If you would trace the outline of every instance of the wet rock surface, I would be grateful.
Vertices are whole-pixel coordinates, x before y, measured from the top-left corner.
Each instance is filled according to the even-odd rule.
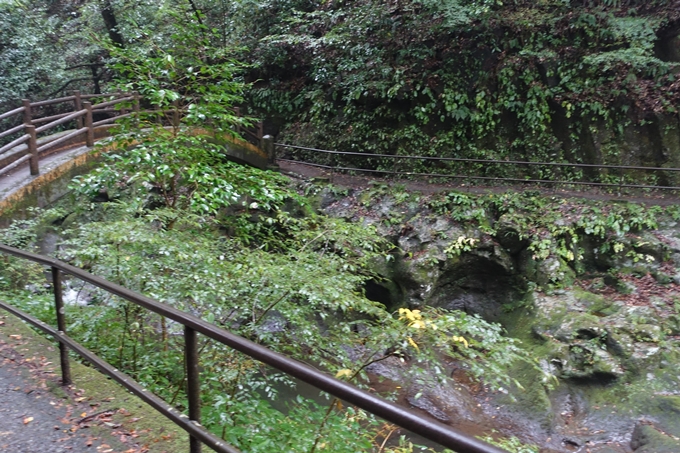
[[[603,253],[599,241],[579,243],[584,257],[578,272],[559,256],[537,259],[512,219],[504,217],[495,220],[493,235],[431,212],[422,202],[398,203],[378,187],[369,188],[343,196],[325,197],[322,207],[327,214],[377,226],[400,250],[392,264],[376,268],[385,280],[375,283],[384,289],[381,302],[388,299],[394,308],[428,305],[479,314],[487,320],[500,322],[534,352],[543,369],[550,370],[559,383],[552,390],[540,383],[537,375],[523,368],[512,371],[525,390],[511,389],[514,399],[502,392],[490,393],[484,387],[470,382],[465,373],[455,374],[452,386],[424,386],[414,382],[405,387],[404,403],[421,410],[432,417],[463,429],[470,423],[541,446],[541,452],[656,453],[679,452],[680,426],[680,375],[677,371],[680,324],[677,313],[680,296],[680,227],[674,222],[663,223],[658,230],[638,232],[618,238],[622,253]],[[404,379],[387,363],[372,372],[401,383]],[[475,246],[467,250],[456,250],[452,244],[461,238],[472,239]],[[559,281],[562,289],[550,289]]]

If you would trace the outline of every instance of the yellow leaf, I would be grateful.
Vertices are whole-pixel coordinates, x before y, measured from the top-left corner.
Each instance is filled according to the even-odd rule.
[[[27,417],[23,419],[23,424],[27,424],[34,420],[34,418],[32,417]]]
[[[464,343],[464,344],[466,348],[469,347],[469,343],[468,342],[464,337],[460,336],[453,336],[452,339],[453,341],[460,342]]]
[[[348,369],[342,369],[338,371],[335,376],[336,378],[340,378],[344,376],[348,376],[349,377],[352,375],[352,371]]]
[[[415,349],[419,351],[419,348],[415,341],[410,337],[408,337],[408,341],[410,345],[412,345]]]
[[[400,316],[399,319],[404,320],[404,319],[410,321],[410,322],[414,322],[421,319],[420,310],[411,310],[404,308],[400,308],[399,311]]]

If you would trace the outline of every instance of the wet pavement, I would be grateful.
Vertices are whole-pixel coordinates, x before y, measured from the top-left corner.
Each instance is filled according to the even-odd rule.
[[[122,445],[119,439],[109,430],[91,429],[102,423],[106,415],[112,415],[111,411],[97,411],[78,396],[78,390],[74,387],[63,387],[59,385],[58,366],[51,362],[48,356],[56,353],[56,348],[17,329],[16,321],[0,313],[0,451],[16,453],[35,453],[90,452],[94,453],[133,452],[144,451],[134,446]],[[78,403],[79,398],[83,404]]]
[[[0,310],[0,452],[23,453],[168,453],[188,451],[187,435],[154,410],[96,371],[72,360],[71,365],[74,385],[62,386],[60,380],[59,358],[57,345],[32,331],[17,318]]]
[[[110,446],[84,430],[78,429],[78,424],[72,424],[73,408],[44,389],[38,387],[23,376],[21,368],[11,363],[11,358],[0,356],[2,362],[0,369],[0,451],[23,453],[99,452],[114,451]]]

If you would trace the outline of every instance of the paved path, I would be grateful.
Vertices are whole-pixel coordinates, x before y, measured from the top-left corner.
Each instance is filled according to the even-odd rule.
[[[79,390],[75,387],[64,388],[59,385],[58,366],[50,361],[57,349],[44,340],[34,336],[20,328],[16,319],[0,313],[0,452],[25,453],[87,453],[140,452],[146,451],[138,445],[121,442],[120,435],[105,425],[116,412],[112,406],[103,411],[100,402],[92,406],[88,398],[78,398]]]
[[[73,423],[73,407],[24,376],[22,367],[13,363],[11,358],[2,356],[0,352],[0,424],[0,451],[19,453],[103,452],[113,450],[109,445],[104,443],[97,437]]]
[[[428,178],[423,177],[415,180],[403,178],[383,178],[379,174],[367,176],[363,174],[349,174],[337,172],[296,162],[278,161],[280,169],[284,174],[294,177],[311,178],[322,178],[339,187],[359,189],[369,187],[376,182],[396,186],[403,186],[409,190],[429,194],[452,191],[466,192],[473,194],[504,193],[510,191],[537,191],[548,197],[577,198],[604,201],[633,202],[648,205],[666,206],[680,204],[680,198],[673,191],[658,191],[642,196],[634,192],[630,194],[619,194],[592,187],[582,191],[563,189],[561,184],[546,188],[532,183],[513,185],[505,185],[491,186],[463,184],[458,180],[452,180],[448,183],[430,183]]]
[[[40,174],[32,177],[27,163],[9,172],[0,174],[0,213],[9,206],[7,202],[13,203],[18,201],[32,193],[37,192],[39,188],[47,186],[57,178],[67,173],[72,169],[86,162],[86,154],[92,149],[85,146],[80,146],[74,148],[63,150],[41,158],[40,165]],[[42,206],[50,204],[63,195],[62,191],[44,190],[38,198],[37,203]]]

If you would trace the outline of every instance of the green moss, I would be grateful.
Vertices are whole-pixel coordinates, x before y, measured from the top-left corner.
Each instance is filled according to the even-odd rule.
[[[596,294],[576,288],[573,291],[577,299],[587,307],[588,313],[600,317],[604,317],[612,315],[616,313],[620,310],[620,306],[615,304],[610,300],[600,295]]]
[[[674,437],[669,436],[651,425],[644,424],[638,424],[634,431],[631,445],[635,450],[636,453],[677,453],[680,449],[680,440]]]

